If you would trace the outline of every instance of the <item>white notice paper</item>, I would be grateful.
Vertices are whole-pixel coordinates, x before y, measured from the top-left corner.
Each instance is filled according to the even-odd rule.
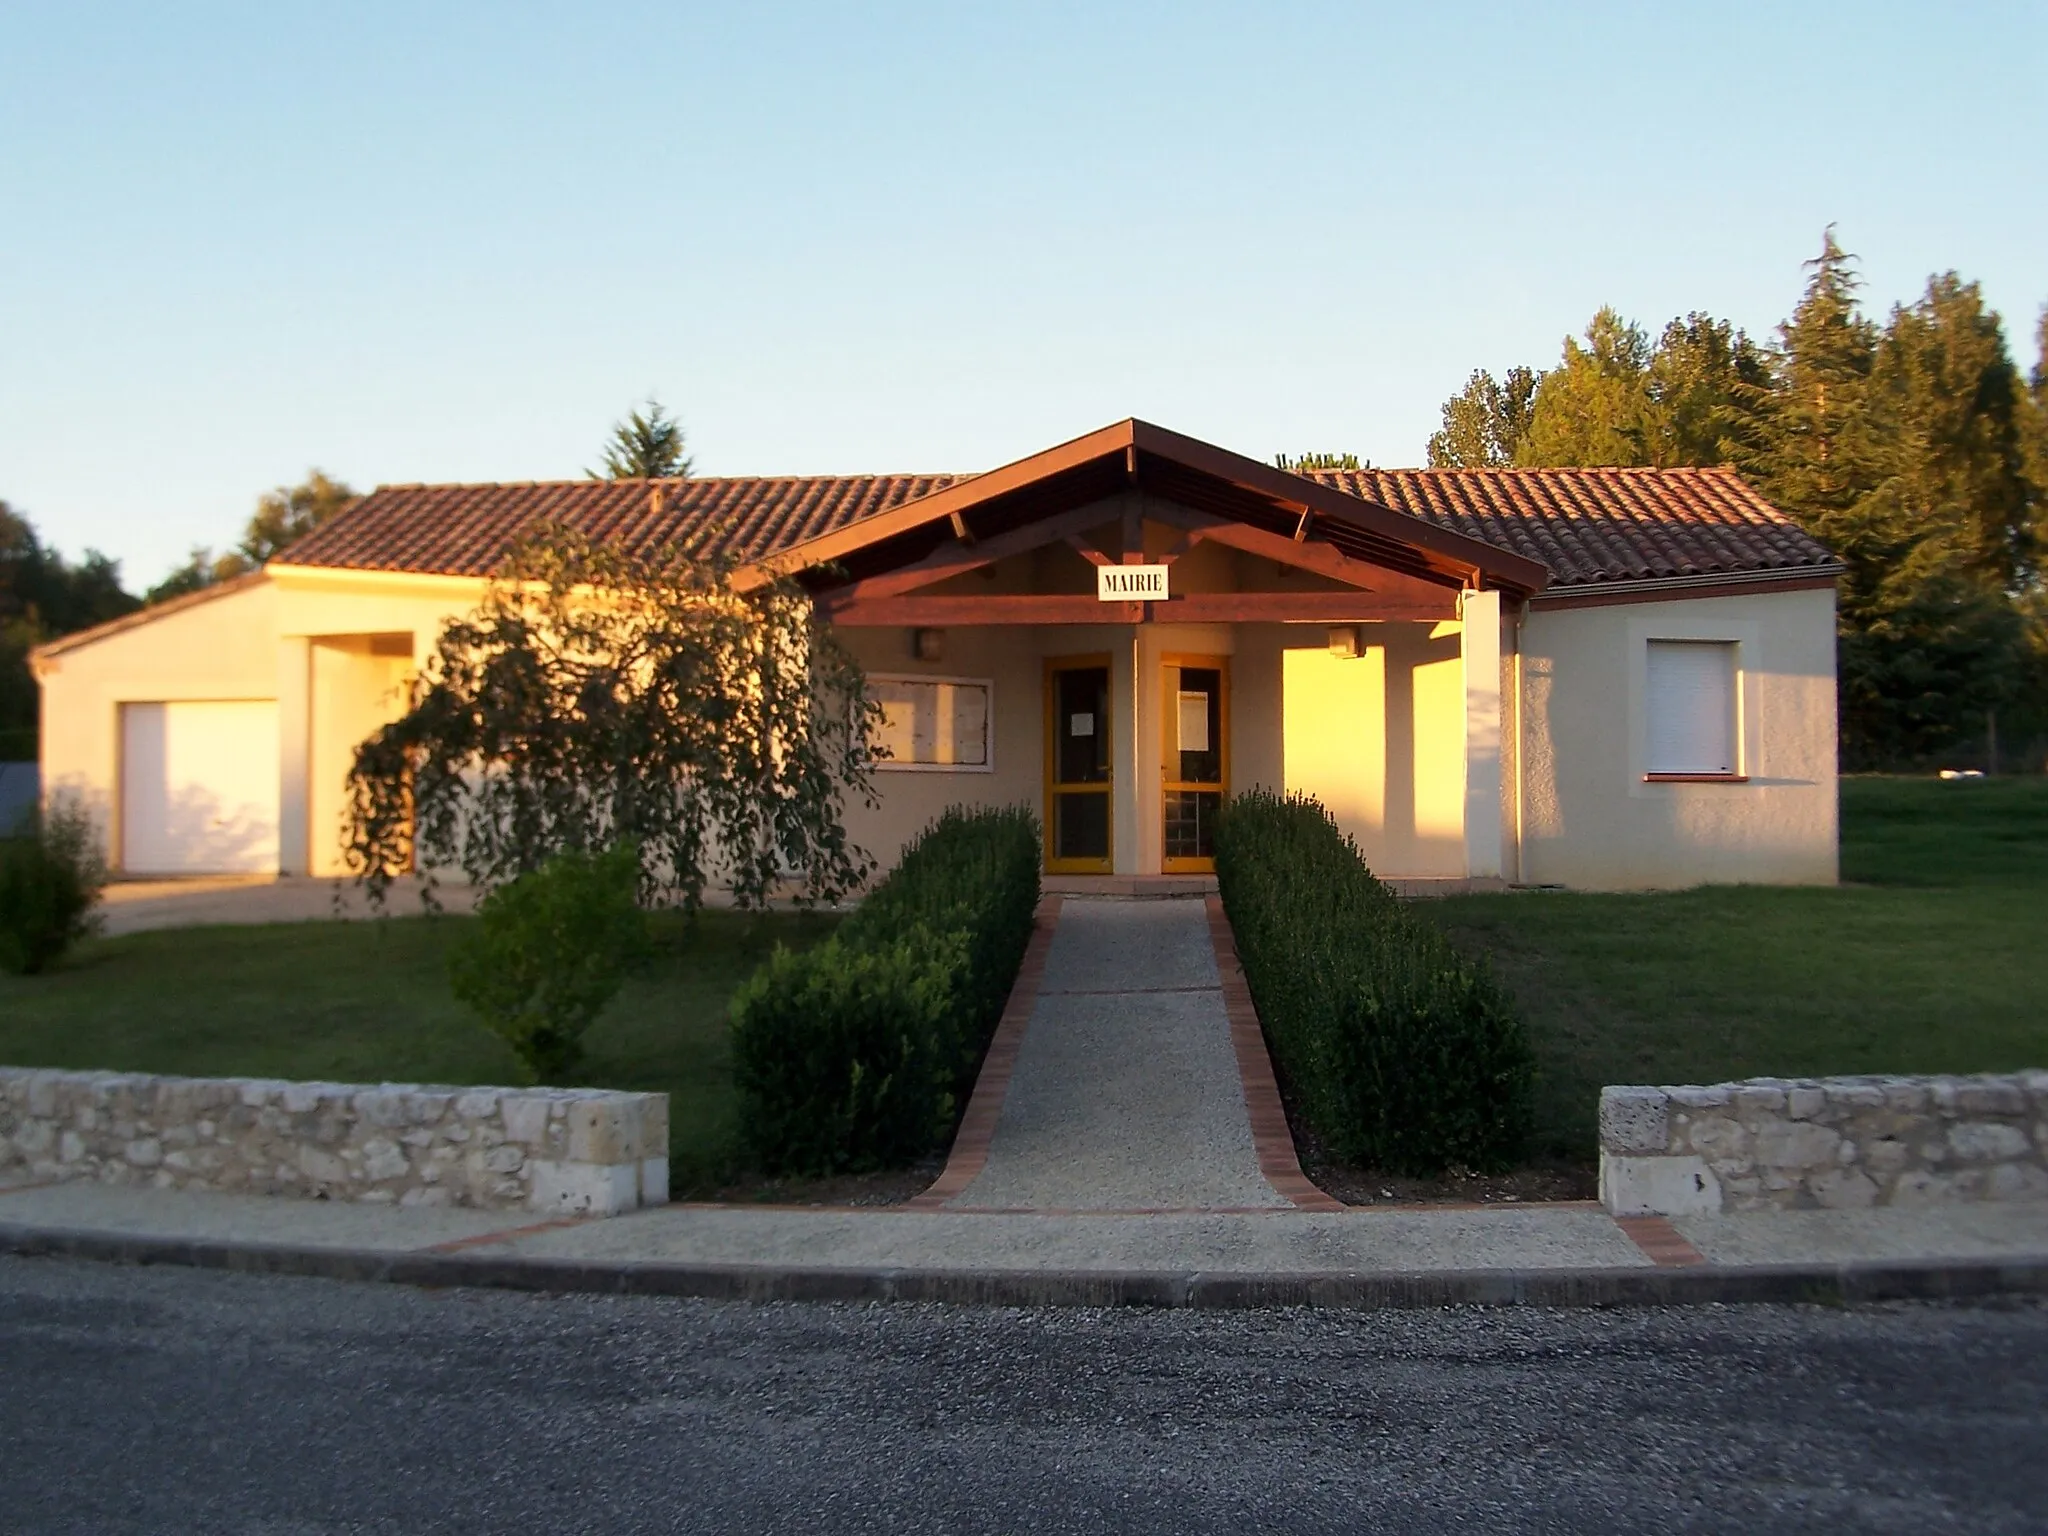
[[[1206,692],[1194,691],[1179,691],[1178,699],[1179,750],[1183,752],[1205,752],[1210,751],[1208,697]]]
[[[1074,713],[1070,718],[1070,735],[1074,737],[1091,737],[1095,734],[1094,727],[1094,715],[1090,713]]]

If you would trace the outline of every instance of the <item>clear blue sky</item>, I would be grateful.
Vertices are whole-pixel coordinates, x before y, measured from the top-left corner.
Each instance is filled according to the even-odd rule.
[[[1650,324],[1702,307],[1764,334],[1790,309],[1827,222],[1862,256],[1873,307],[1913,297],[1936,268],[1980,279],[2028,366],[2035,314],[2048,296],[2048,5],[1119,5],[1034,2],[1008,5],[7,5],[0,13],[0,492],[72,556],[90,544],[122,558],[131,587],[157,580],[194,542],[231,543],[259,491],[320,466],[355,483],[576,477],[629,406],[653,390],[684,419],[701,474],[982,469],[1132,413],[1246,452],[1353,450],[1383,464],[1419,463],[1442,401],[1474,367],[1548,361],[1603,301]]]

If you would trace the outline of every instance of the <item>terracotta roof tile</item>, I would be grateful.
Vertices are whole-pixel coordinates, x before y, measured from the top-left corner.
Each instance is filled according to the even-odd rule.
[[[1691,576],[1832,569],[1835,557],[1729,468],[1593,469],[1526,469],[1314,471],[1307,478],[1543,562],[1552,569],[1555,587]]]
[[[381,487],[289,550],[281,563],[403,572],[485,576],[496,569],[523,531],[552,519],[642,554],[705,532],[710,550],[754,559],[898,507],[972,477],[955,475],[868,475],[835,477],[597,481]],[[1829,570],[1833,557],[1729,468],[1690,469],[1367,470],[1311,472],[1317,482],[1545,563],[1560,586],[1694,576]]]
[[[295,545],[280,559],[284,564],[454,575],[486,575],[497,569],[522,534],[543,523],[560,522],[591,538],[642,554],[707,533],[706,552],[756,558],[933,493],[967,477],[955,475],[872,475],[836,477],[726,478],[382,486]]]

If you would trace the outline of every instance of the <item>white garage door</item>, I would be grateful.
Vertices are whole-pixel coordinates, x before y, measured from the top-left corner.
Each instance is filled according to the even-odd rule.
[[[271,701],[131,703],[122,708],[122,866],[130,874],[182,874],[277,871],[280,763],[277,705]]]

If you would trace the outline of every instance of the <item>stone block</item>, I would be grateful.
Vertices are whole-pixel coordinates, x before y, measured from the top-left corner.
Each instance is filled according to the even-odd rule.
[[[1815,1205],[1825,1209],[1862,1209],[1876,1204],[1880,1191],[1878,1184],[1864,1173],[1854,1169],[1839,1168],[1813,1176],[1806,1183]]]
[[[1824,1113],[1828,1107],[1828,1093],[1820,1086],[1797,1086],[1787,1092],[1787,1116],[1794,1120],[1810,1120]]]
[[[640,1166],[639,1204],[643,1207],[661,1206],[669,1203],[669,1158],[665,1155],[643,1159]]]
[[[533,1210],[553,1215],[612,1215],[637,1208],[642,1172],[638,1162],[600,1165],[542,1159],[529,1163],[531,1179],[529,1206]]]
[[[1681,1085],[1665,1086],[1660,1089],[1673,1107],[1690,1111],[1721,1109],[1730,1107],[1734,1092],[1730,1084],[1714,1085]]]
[[[1783,1088],[1766,1080],[1736,1085],[1733,1094],[1733,1106],[1736,1112],[1747,1121],[1753,1121],[1761,1117],[1781,1115],[1786,1108],[1786,1094]]]
[[[1602,1089],[1599,1105],[1599,1138],[1602,1149],[1620,1153],[1663,1154],[1668,1150],[1670,1138],[1668,1097],[1660,1088],[1645,1086],[1609,1086]]]
[[[569,1105],[567,1116],[567,1160],[573,1163],[609,1165],[638,1162],[644,1154],[640,1108],[637,1095],[623,1095],[607,1100],[582,1099]]]
[[[1785,1121],[1766,1124],[1756,1132],[1753,1142],[1753,1155],[1758,1164],[1771,1168],[1800,1170],[1823,1167],[1836,1163],[1843,1138],[1832,1129],[1810,1122]]]
[[[1979,1078],[1964,1080],[1957,1085],[1955,1103],[1959,1114],[1973,1116],[2019,1116],[2025,1114],[2028,1108],[2026,1096],[2017,1082],[2008,1079]]]
[[[1987,1170],[1983,1195],[1984,1199],[1999,1201],[2027,1201],[2048,1199],[2048,1170],[2030,1163],[2010,1163]]]
[[[537,1148],[545,1145],[550,1103],[548,1098],[535,1094],[506,1094],[500,1108],[506,1139]]]
[[[2032,1150],[2027,1134],[2017,1126],[1992,1122],[1966,1122],[1949,1126],[1946,1139],[1949,1151],[1959,1160],[1969,1162],[1999,1162],[2023,1156]]]
[[[1720,1180],[1701,1158],[1689,1156],[1632,1156],[1612,1154],[1602,1149],[1599,1182],[1601,1200],[1611,1214],[1618,1216],[1654,1214],[1671,1215],[1715,1213],[1723,1207]]]
[[[355,1116],[359,1122],[385,1129],[396,1129],[407,1124],[410,1118],[406,1092],[401,1090],[385,1087],[355,1094],[352,1104]]]

